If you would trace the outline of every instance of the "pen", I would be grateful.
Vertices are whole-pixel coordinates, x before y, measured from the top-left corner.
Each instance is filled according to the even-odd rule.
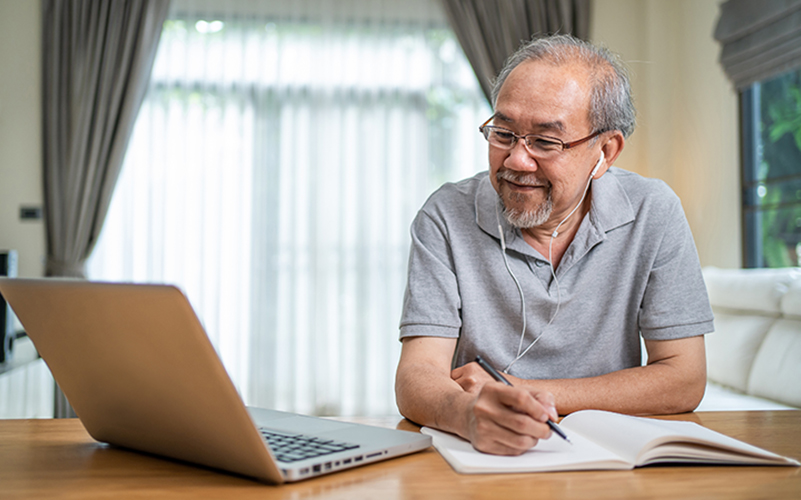
[[[512,385],[507,379],[479,355],[478,355],[475,360],[481,368],[482,368],[497,381],[511,387]],[[564,432],[549,418],[546,422],[553,432],[554,432],[569,443],[572,443]]]

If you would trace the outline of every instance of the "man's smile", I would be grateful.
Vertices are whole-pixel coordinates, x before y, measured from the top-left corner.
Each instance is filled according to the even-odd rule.
[[[548,186],[543,185],[532,185],[522,184],[511,181],[503,180],[507,185],[516,190],[527,191],[532,191],[539,188],[544,188]]]
[[[532,174],[522,174],[506,169],[502,169],[497,172],[496,177],[499,185],[501,184],[505,184],[511,189],[515,191],[528,192],[532,192],[537,189],[544,188],[549,189],[551,185],[548,181],[541,180]]]

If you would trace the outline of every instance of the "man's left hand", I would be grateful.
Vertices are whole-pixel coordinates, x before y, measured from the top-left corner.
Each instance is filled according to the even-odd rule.
[[[451,378],[461,386],[463,390],[469,393],[478,393],[485,384],[494,380],[490,375],[475,362],[470,362],[451,371]],[[504,375],[514,386],[515,384],[515,378],[508,375]]]

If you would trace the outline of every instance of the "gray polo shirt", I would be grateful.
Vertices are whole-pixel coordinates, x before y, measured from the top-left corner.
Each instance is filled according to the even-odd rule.
[[[501,213],[500,222],[505,234],[508,263],[522,286],[526,303],[527,328],[523,348],[539,335],[544,334],[529,352],[512,366],[511,374],[526,379],[572,378],[596,376],[641,364],[640,335],[646,339],[663,340],[697,336],[713,331],[713,318],[692,235],[677,196],[665,183],[612,167],[601,178],[593,181],[591,207],[557,269],[558,292],[547,259],[525,242],[519,230],[508,225]],[[425,336],[459,338],[453,365],[462,366],[480,354],[497,367],[504,368],[516,357],[522,328],[521,305],[517,287],[504,265],[500,242],[496,209],[498,198],[485,171],[471,178],[443,186],[428,199],[413,222],[407,286],[400,328],[400,337]],[[560,297],[559,311],[552,324],[544,331]]]

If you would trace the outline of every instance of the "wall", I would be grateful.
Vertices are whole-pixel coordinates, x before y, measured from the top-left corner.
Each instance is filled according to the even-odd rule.
[[[19,253],[18,274],[25,277],[38,277],[43,274],[45,249],[44,226],[41,219],[32,221],[19,219],[20,206],[38,206],[42,204],[40,107],[40,2],[36,0],[0,0],[0,249],[16,249]]]
[[[638,126],[617,163],[620,167],[666,181],[680,197],[695,238],[702,266],[741,267],[741,240],[738,105],[736,93],[718,63],[719,45],[712,37],[718,14],[718,0],[593,0],[593,19],[591,28],[593,40],[620,54],[632,71],[632,82],[638,113]]]
[[[741,261],[739,183],[738,116],[736,95],[717,62],[719,47],[712,37],[718,10],[718,0],[593,0],[593,39],[621,54],[632,70],[639,125],[618,162],[620,167],[665,180],[681,198],[695,238],[702,264],[739,268]],[[0,248],[16,248],[20,253],[20,276],[38,276],[42,274],[45,249],[44,228],[41,221],[25,222],[19,220],[19,205],[41,205],[40,104],[40,1],[0,0],[0,115]]]

